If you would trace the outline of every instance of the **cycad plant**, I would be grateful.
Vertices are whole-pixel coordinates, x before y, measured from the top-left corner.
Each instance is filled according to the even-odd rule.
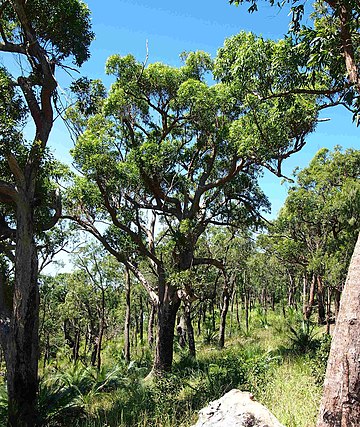
[[[318,339],[316,338],[317,332],[314,324],[308,320],[303,320],[299,325],[295,326],[289,325],[289,329],[290,333],[289,336],[291,343],[291,347],[294,352],[300,354],[306,353],[312,351],[316,349],[319,343]]]

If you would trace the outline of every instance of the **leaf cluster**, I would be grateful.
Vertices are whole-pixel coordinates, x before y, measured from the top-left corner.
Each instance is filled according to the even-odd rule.
[[[94,34],[91,30],[91,25],[90,12],[86,4],[80,0],[29,0],[24,3],[24,7],[27,18],[36,33],[40,44],[48,54],[51,59],[57,63],[60,63],[71,55],[74,59],[74,63],[79,66],[88,59],[90,55],[89,48],[91,42],[94,38]],[[0,24],[4,29],[4,33],[6,36],[6,41],[21,45],[25,37],[13,7],[9,1],[3,1],[3,12],[0,19]]]

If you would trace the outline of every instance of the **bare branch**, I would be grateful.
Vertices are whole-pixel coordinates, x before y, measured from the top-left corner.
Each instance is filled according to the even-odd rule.
[[[13,43],[7,42],[3,43],[0,43],[0,51],[5,52],[13,53],[26,54],[26,50],[25,49],[22,45],[18,45]]]
[[[4,181],[0,180],[0,202],[5,203],[11,203],[16,202],[18,197],[18,193],[16,188],[15,186]]]
[[[225,265],[220,261],[216,259],[210,258],[202,258],[198,257],[193,259],[193,264],[194,266],[199,265],[210,265],[214,266],[219,269],[219,270],[224,271],[225,267]]]
[[[142,274],[140,270],[134,265],[130,262],[125,260],[124,264],[132,272],[146,290],[153,304],[158,305],[159,303],[159,298],[153,287],[151,285]]]

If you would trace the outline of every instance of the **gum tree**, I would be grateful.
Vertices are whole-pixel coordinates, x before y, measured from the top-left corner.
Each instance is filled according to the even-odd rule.
[[[268,240],[270,245],[269,249],[273,251],[286,263],[305,270],[305,274],[311,279],[309,289],[304,288],[304,296],[309,292],[309,296],[304,303],[304,318],[309,320],[316,298],[318,307],[318,321],[323,324],[326,318],[325,301],[325,287],[335,296],[339,295],[346,275],[346,271],[359,229],[358,225],[359,217],[360,189],[359,185],[360,159],[358,150],[349,149],[343,152],[338,147],[332,152],[324,148],[318,152],[310,163],[308,167],[297,173],[297,182],[290,190],[287,198],[278,218],[269,232]]]
[[[43,181],[46,176],[46,148],[54,120],[54,103],[57,98],[55,72],[57,68],[63,66],[66,58],[72,57],[76,65],[81,65],[89,56],[89,45],[93,37],[90,27],[89,12],[85,4],[77,0],[66,1],[2,0],[0,4],[0,53],[17,55],[27,65],[22,67],[17,76],[7,79],[8,91],[16,91],[27,110],[30,120],[34,126],[34,133],[32,141],[26,141],[20,133],[14,139],[6,130],[1,132],[0,153],[1,171],[0,188],[1,216],[1,240],[13,241],[15,249],[12,261],[14,268],[14,279],[12,303],[6,310],[8,315],[2,319],[2,329],[6,334],[6,356],[9,409],[9,426],[32,426],[36,424],[36,399],[38,383],[38,318],[39,304],[38,281],[38,258],[35,240],[37,233],[51,228],[59,217],[60,210],[54,193],[46,191]],[[67,31],[63,31],[65,22]]]
[[[327,105],[343,105],[353,111],[357,118],[359,109],[358,100],[360,85],[360,78],[358,70],[359,60],[359,49],[358,38],[359,24],[358,19],[360,10],[358,2],[354,0],[348,1],[318,0],[313,2],[311,6],[300,0],[288,0],[280,3],[273,0],[264,0],[272,6],[290,8],[290,18],[288,37],[297,52],[303,56],[303,63],[302,74],[308,82],[302,86],[296,82],[290,92],[305,92],[317,95],[324,95],[327,99]],[[261,2],[256,0],[230,0],[229,3],[237,5],[250,3],[249,12],[255,12]],[[278,96],[284,96],[284,91],[272,94]],[[319,77],[322,82],[319,86]],[[303,19],[305,14],[307,20]]]
[[[172,362],[175,319],[181,300],[191,300],[194,295],[188,273],[195,265],[208,264],[224,269],[219,259],[196,257],[196,250],[199,238],[210,225],[224,226],[255,225],[259,220],[261,210],[268,208],[268,202],[258,186],[257,179],[263,167],[270,169],[280,176],[282,160],[304,147],[306,135],[314,129],[318,111],[311,97],[297,96],[287,100],[270,99],[261,103],[251,90],[264,84],[255,67],[244,71],[240,97],[240,87],[225,82],[210,84],[213,63],[208,55],[202,52],[184,54],[184,66],[172,67],[159,63],[144,65],[130,55],[123,57],[114,54],[107,62],[107,72],[115,76],[116,80],[106,98],[98,83],[81,82],[77,107],[68,113],[80,133],[73,153],[75,162],[84,177],[76,179],[76,184],[69,194],[69,216],[103,243],[106,248],[122,262],[129,265],[131,270],[145,286],[157,308],[158,324],[156,354],[154,364],[155,373],[170,370]],[[263,52],[262,61],[286,60],[285,45],[267,42],[271,48]],[[260,39],[241,33],[246,50],[251,51],[255,43],[266,43]],[[248,90],[247,77],[250,72],[258,75]],[[129,257],[125,251],[133,247],[133,254]],[[105,222],[110,228],[99,227],[100,222]],[[283,76],[279,74],[276,84],[280,85]],[[141,262],[147,265],[140,273]],[[100,96],[85,96],[91,92]],[[268,79],[269,89],[274,82]]]

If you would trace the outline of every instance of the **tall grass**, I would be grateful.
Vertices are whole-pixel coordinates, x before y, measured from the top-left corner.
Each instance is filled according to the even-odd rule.
[[[296,358],[287,359],[281,365],[276,368],[272,378],[259,398],[264,405],[287,427],[314,427],[316,424],[316,419],[318,411],[322,388],[316,381],[306,360],[300,356]]]

